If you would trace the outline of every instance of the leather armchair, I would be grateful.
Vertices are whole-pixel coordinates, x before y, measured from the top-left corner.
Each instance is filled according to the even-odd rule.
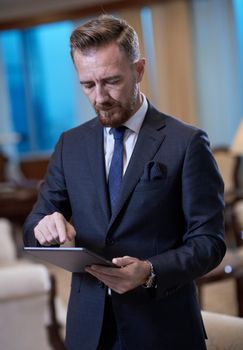
[[[0,287],[0,344],[1,349],[14,350],[51,350],[49,343],[46,325],[48,321],[49,296],[51,288],[51,282],[48,270],[44,265],[36,264],[16,258],[15,246],[11,234],[11,225],[6,219],[0,219]]]
[[[243,349],[243,331],[242,333],[243,325],[243,319],[238,317],[230,316],[211,312],[207,311],[202,311],[202,315],[206,329],[207,334],[209,339],[206,341],[208,350],[239,350]]]

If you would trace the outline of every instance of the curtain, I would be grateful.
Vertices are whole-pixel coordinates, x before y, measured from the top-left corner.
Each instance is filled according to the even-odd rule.
[[[189,10],[187,1],[172,1],[165,2],[151,6],[153,25],[156,68],[157,74],[157,79],[156,83],[158,92],[156,103],[162,111],[173,115],[193,124],[197,124],[197,119],[193,73],[193,62],[191,32]]]
[[[235,17],[232,8],[232,1],[224,0],[206,0],[202,1],[194,0],[192,4],[193,48],[194,46],[195,73],[198,113],[201,127],[207,131],[214,145],[230,145],[236,130],[243,115],[242,80],[240,73],[238,44],[235,25]]]

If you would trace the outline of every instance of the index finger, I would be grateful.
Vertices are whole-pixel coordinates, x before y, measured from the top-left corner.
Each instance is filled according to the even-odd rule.
[[[61,215],[63,214],[58,213],[54,213],[53,215],[54,219],[58,234],[60,243],[64,243],[66,241],[67,235],[65,220],[65,218]]]

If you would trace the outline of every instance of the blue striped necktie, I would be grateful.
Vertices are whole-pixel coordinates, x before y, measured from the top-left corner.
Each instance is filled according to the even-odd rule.
[[[124,149],[123,142],[124,135],[127,128],[124,126],[122,126],[118,128],[113,128],[112,131],[114,139],[114,150],[110,166],[108,178],[108,184],[110,200],[111,207],[111,211],[113,211],[114,207],[115,207],[120,190],[123,173],[123,153]]]

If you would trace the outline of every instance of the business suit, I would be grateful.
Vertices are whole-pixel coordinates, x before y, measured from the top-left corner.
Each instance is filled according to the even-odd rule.
[[[130,350],[135,349],[148,350],[206,349],[203,343],[204,333],[193,280],[216,266],[225,254],[225,245],[223,239],[223,184],[209,148],[207,137],[203,132],[159,112],[150,104],[134,150],[122,182],[120,197],[111,217],[109,208],[104,161],[103,142],[103,130],[97,118],[63,134],[60,139],[50,163],[47,175],[41,189],[38,201],[25,224],[24,239],[26,245],[37,245],[33,233],[33,229],[42,217],[55,211],[61,212],[69,221],[70,217],[77,232],[75,245],[88,247],[109,258],[126,255],[151,260],[157,275],[157,290],[147,290],[141,287],[121,295],[112,293],[112,302],[124,348]],[[87,274],[73,274],[67,321],[67,334],[66,343],[69,350],[94,350],[97,346],[102,325],[106,289],[98,280]],[[154,166],[157,170],[153,177]]]

